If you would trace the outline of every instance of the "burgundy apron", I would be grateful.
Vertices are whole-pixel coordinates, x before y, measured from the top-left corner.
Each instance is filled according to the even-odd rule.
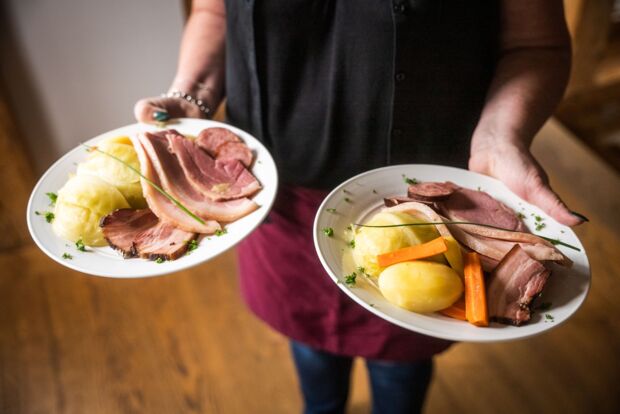
[[[268,220],[239,245],[238,250],[241,292],[249,308],[261,319],[273,328],[288,337],[316,348],[337,354],[385,360],[412,361],[429,357],[446,349],[452,342],[417,334],[380,319],[356,303],[341,291],[323,269],[314,248],[312,228],[316,212],[327,192],[299,187],[284,186],[280,190]]]

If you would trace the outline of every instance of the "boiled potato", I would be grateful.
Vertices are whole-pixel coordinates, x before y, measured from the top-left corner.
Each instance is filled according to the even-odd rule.
[[[434,226],[405,226],[401,227],[390,227],[380,228],[362,227],[355,235],[355,247],[353,251],[353,257],[357,267],[363,267],[366,273],[376,277],[383,269],[377,263],[377,255],[388,253],[406,247],[423,243],[439,237]],[[386,225],[416,223],[423,221],[411,215],[405,213],[391,212],[383,212],[375,215],[365,224],[372,225]],[[445,263],[445,260],[441,254],[428,259]]]
[[[424,261],[413,261],[399,263],[388,267],[380,274],[378,283],[381,292],[388,301],[398,306],[411,311],[422,313],[438,311],[450,306],[459,299],[463,291],[463,284],[460,278],[452,268],[439,263]]]
[[[106,244],[99,226],[99,220],[104,216],[119,208],[129,208],[130,206],[119,190],[105,181],[95,176],[87,175],[77,175],[70,178],[67,182],[59,191],[54,212],[55,216],[52,227],[54,232],[61,238],[71,241],[82,239],[85,245],[97,246]]]
[[[86,161],[78,164],[77,171],[77,175],[90,175],[98,177],[117,188],[123,195],[133,208],[142,208],[146,207],[146,202],[143,196],[140,181],[140,176],[135,172],[117,160],[106,155],[96,151],[92,151]],[[132,144],[128,137],[114,137],[106,140],[97,145],[100,150],[106,153],[114,156],[123,161],[138,171],[140,170],[140,166],[137,155]]]

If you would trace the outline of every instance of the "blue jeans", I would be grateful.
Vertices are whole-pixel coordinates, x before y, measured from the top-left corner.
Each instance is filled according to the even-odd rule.
[[[344,413],[348,396],[352,358],[340,356],[317,350],[295,341],[291,341],[291,348],[300,383],[305,405],[304,412],[310,414]],[[365,360],[369,374],[372,393],[372,412],[375,414],[420,413],[422,408],[427,390],[432,374],[433,367],[432,359],[415,362],[396,362],[373,360]]]

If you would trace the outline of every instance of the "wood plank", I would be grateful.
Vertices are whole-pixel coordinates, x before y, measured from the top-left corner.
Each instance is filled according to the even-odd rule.
[[[4,91],[0,81],[0,180],[5,190],[0,198],[0,247],[0,251],[22,246],[30,241],[25,220],[23,215],[25,211],[22,207],[26,204],[31,190],[34,184],[34,178],[32,164],[27,158],[22,143],[22,137],[18,132],[12,115],[9,109]]]

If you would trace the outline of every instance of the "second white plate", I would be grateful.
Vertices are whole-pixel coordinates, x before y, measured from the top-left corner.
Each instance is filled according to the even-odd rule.
[[[584,248],[572,230],[558,223],[538,208],[527,203],[515,195],[502,183],[490,177],[457,168],[432,165],[414,165],[393,166],[377,169],[358,175],[341,184],[326,197],[317,213],[314,224],[314,242],[319,257],[328,274],[346,294],[369,311],[382,318],[407,329],[435,337],[458,341],[491,342],[513,340],[539,334],[558,326],[568,320],[577,310],[586,298],[590,285],[590,268]],[[580,251],[560,246],[557,247],[575,263],[572,268],[555,267],[539,301],[552,304],[549,309],[534,314],[531,321],[526,325],[518,327],[492,323],[488,328],[479,328],[465,322],[449,318],[436,313],[420,314],[408,311],[391,304],[375,289],[363,282],[350,287],[345,284],[344,276],[356,270],[350,257],[348,241],[344,235],[348,225],[366,221],[383,207],[383,197],[398,195],[405,196],[407,189],[404,177],[425,181],[451,181],[463,187],[484,190],[516,211],[525,215],[525,222],[533,233],[557,239],[577,247]],[[535,231],[535,216],[541,217],[545,227],[540,231]],[[334,228],[334,237],[326,237],[323,230],[328,227]]]

